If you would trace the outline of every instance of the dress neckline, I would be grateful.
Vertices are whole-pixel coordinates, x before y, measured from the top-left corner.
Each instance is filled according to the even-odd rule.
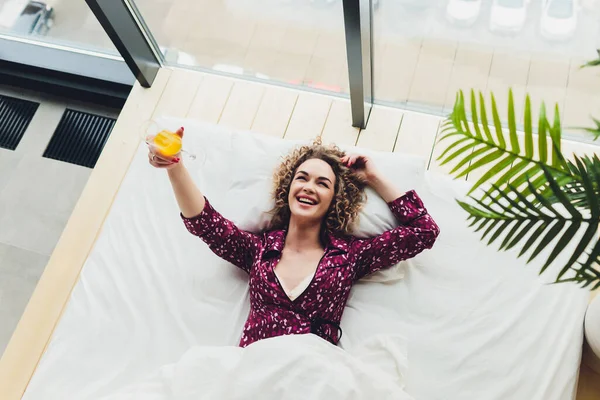
[[[289,288],[284,285],[284,282],[277,273],[275,269],[273,270],[275,275],[287,297],[292,301],[299,297],[300,294],[307,289],[316,274],[316,268],[313,273],[308,275],[293,288]]]
[[[291,298],[289,293],[284,287],[275,270],[281,258],[281,254],[277,257],[271,261],[270,266],[271,271],[279,287],[288,300],[293,303],[295,302],[306,293],[313,283],[314,282],[320,268],[323,260],[327,254],[327,250],[325,250],[322,255],[313,274],[311,276],[310,274],[300,283],[303,283],[310,278],[309,282],[303,287],[302,291],[299,292],[295,298]],[[291,290],[294,291],[298,288],[300,284]]]

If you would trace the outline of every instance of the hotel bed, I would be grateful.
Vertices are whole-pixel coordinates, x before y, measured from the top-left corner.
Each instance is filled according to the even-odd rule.
[[[199,239],[190,235],[183,225],[165,173],[148,166],[145,144],[140,145],[50,341],[22,398],[29,400],[169,398],[250,398],[261,390],[277,388],[277,398],[331,398],[331,393],[344,394],[345,398],[403,398],[410,399],[563,400],[575,398],[583,337],[583,321],[590,293],[573,285],[550,285],[552,270],[538,277],[539,264],[516,258],[515,252],[497,252],[494,247],[485,246],[465,223],[466,215],[453,199],[463,197],[470,185],[426,170],[426,159],[406,154],[367,152],[402,190],[415,189],[442,230],[435,247],[389,270],[364,279],[354,287],[341,323],[343,334],[339,348],[310,337],[269,339],[246,351],[236,347],[248,310],[247,275],[213,255]],[[271,173],[280,156],[297,143],[185,120],[165,118],[165,125],[186,127],[185,147],[198,156],[195,161],[185,160],[194,177],[215,208],[243,228],[256,231],[266,225]],[[361,216],[358,234],[367,237],[391,227],[394,221],[385,204],[371,192]],[[313,369],[324,373],[317,377],[310,374]],[[224,390],[238,386],[244,391]]]

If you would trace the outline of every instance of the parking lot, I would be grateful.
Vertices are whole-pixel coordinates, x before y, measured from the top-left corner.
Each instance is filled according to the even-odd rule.
[[[535,106],[541,101],[559,104],[566,126],[588,125],[590,114],[600,115],[600,70],[579,70],[584,60],[595,57],[595,49],[600,46],[600,0],[581,1],[572,33],[562,40],[550,40],[541,34],[545,0],[529,0],[522,25],[516,32],[494,32],[490,27],[493,18],[498,19],[498,11],[492,7],[494,1],[517,2],[521,0],[482,0],[477,14],[469,24],[457,23],[448,8],[449,0],[421,0],[418,8],[406,4],[414,0],[378,0],[374,18],[374,50],[375,96],[378,101],[439,114],[448,113],[457,90],[474,88],[485,93],[494,92],[499,103],[505,105],[509,86],[515,91],[518,107],[522,106],[525,93],[530,93]],[[173,61],[339,92],[347,93],[347,77],[341,0],[137,0],[136,4],[161,47],[168,48]],[[115,50],[83,0],[49,0],[55,11],[54,24],[44,39],[105,51]],[[0,0],[0,25],[6,23],[8,10],[26,2],[22,0]]]

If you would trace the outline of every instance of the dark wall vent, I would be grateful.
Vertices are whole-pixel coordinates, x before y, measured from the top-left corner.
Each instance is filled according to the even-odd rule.
[[[91,168],[94,167],[107,140],[116,121],[115,119],[78,111],[67,109],[63,115],[61,120],[54,133],[42,157],[54,159]]]
[[[23,136],[39,105],[38,103],[11,97],[0,95],[0,147],[11,150],[15,150]]]

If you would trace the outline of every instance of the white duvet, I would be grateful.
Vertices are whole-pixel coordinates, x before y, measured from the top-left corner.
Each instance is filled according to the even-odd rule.
[[[191,348],[177,362],[161,367],[157,372],[114,393],[102,400],[168,400],[172,399],[191,400],[255,400],[305,399],[326,400],[335,399],[358,400],[370,398],[381,400],[412,400],[403,390],[403,373],[406,367],[404,352],[404,340],[400,337],[377,337],[362,346],[351,351],[345,351],[328,343],[315,335],[306,335],[284,336],[256,342],[244,349],[234,346],[221,347],[201,346]]]
[[[538,278],[539,263],[527,265],[512,252],[498,253],[494,247],[485,246],[465,223],[466,214],[453,201],[465,193],[466,185],[425,171],[425,159],[405,155],[369,152],[377,164],[402,190],[415,189],[442,230],[434,248],[396,267],[358,283],[353,289],[341,323],[343,335],[338,349],[311,335],[264,340],[243,350],[236,347],[248,312],[247,274],[215,257],[200,240],[189,234],[183,225],[166,174],[148,167],[146,149],[141,145],[47,349],[24,396],[25,400],[108,399],[182,399],[295,398],[358,399],[413,398],[419,400],[566,400],[574,397],[581,351],[583,319],[589,293],[572,285],[546,285],[553,278],[552,270]],[[216,209],[245,229],[256,230],[265,225],[272,169],[292,143],[255,134],[234,132],[185,120],[171,120],[173,127],[186,126],[185,147],[199,155],[196,162],[187,162],[193,176]],[[383,201],[371,192],[356,234],[368,237],[391,227],[395,221]]]

